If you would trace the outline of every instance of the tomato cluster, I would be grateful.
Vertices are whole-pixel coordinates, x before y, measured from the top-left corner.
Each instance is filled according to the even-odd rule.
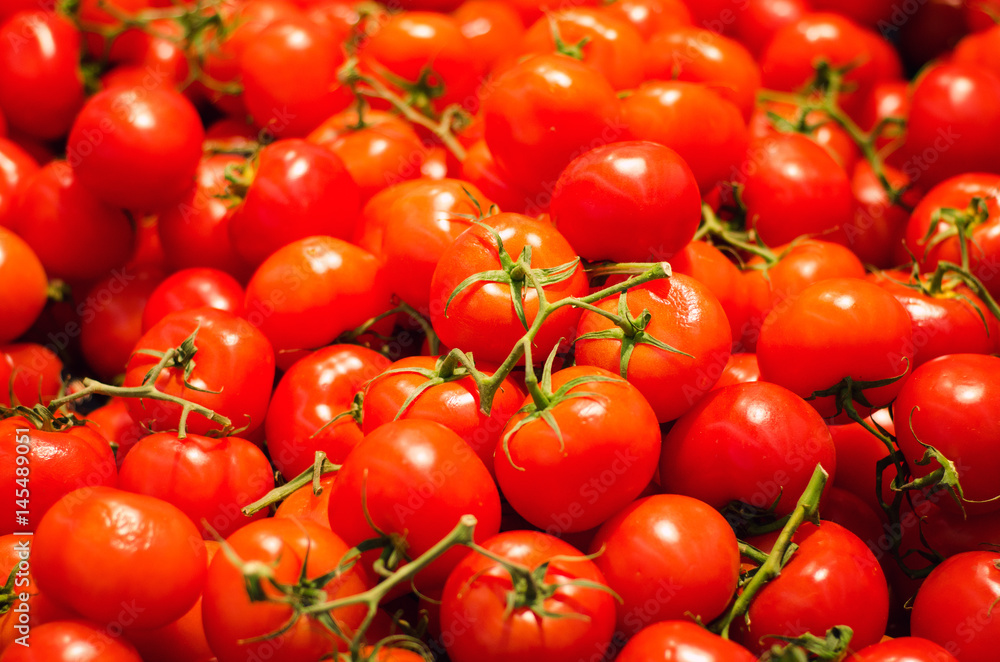
[[[488,661],[871,662],[997,662],[1000,644],[1000,305],[1000,4],[992,0],[564,0],[74,0],[7,0],[0,9],[0,662]]]

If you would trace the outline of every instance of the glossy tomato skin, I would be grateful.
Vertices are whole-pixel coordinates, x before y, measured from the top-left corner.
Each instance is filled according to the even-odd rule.
[[[852,656],[847,658],[847,662],[958,662],[956,658],[943,647],[927,639],[919,637],[901,637],[896,639],[880,642],[859,650]]]
[[[792,511],[799,496],[805,488],[817,464],[821,464],[832,477],[836,474],[835,449],[828,429],[819,414],[800,398],[786,389],[771,383],[761,381],[735,385],[712,391],[691,410],[679,419],[664,437],[660,465],[660,484],[665,492],[690,496],[701,500],[720,510],[735,499],[765,510],[775,502],[775,513],[781,515]]]
[[[12,222],[11,214],[15,202],[27,179],[39,169],[39,165],[30,154],[16,143],[6,138],[0,138],[0,226],[10,226]]]
[[[803,398],[809,398],[814,392],[832,388],[847,377],[860,381],[872,381],[905,376],[910,372],[913,358],[913,341],[912,324],[906,310],[892,295],[876,285],[857,278],[832,278],[811,285],[800,292],[798,297],[783,308],[773,310],[764,321],[757,349],[762,378],[788,388]],[[903,382],[898,379],[887,385],[864,389],[863,394],[874,409],[886,405],[898,394]],[[833,416],[838,412],[833,396],[825,396],[808,401],[824,416]],[[855,404],[862,416],[870,413],[867,407]]]
[[[974,551],[953,556],[934,569],[924,582],[915,599],[911,616],[911,629],[913,636],[928,639],[944,647],[962,662],[986,662],[993,659],[1000,641],[1000,620],[991,615],[990,605],[1000,599],[1000,571],[996,567],[1000,554],[988,551]]]
[[[5,662],[144,662],[133,645],[123,639],[109,636],[105,627],[82,620],[62,620],[46,623],[30,631],[30,646],[12,645],[2,657]]]
[[[47,404],[57,396],[62,385],[63,362],[49,347],[30,342],[0,345],[0,401],[0,405],[9,407],[13,404],[10,395],[12,390],[16,400],[20,405],[31,407],[38,403]]]
[[[507,531],[482,542],[487,550],[511,562],[533,569],[548,562],[545,581],[560,586],[553,595],[544,600],[544,608],[561,617],[539,616],[523,607],[508,611],[506,594],[513,589],[509,572],[495,561],[477,553],[470,554],[450,573],[442,595],[442,632],[454,634],[446,644],[449,657],[457,662],[496,661],[519,659],[534,662],[573,662],[605,648],[611,640],[614,627],[615,603],[611,593],[592,586],[575,586],[568,583],[579,578],[606,587],[606,580],[594,563],[569,544],[548,534],[532,531]]]
[[[552,195],[551,215],[556,226],[581,257],[594,261],[637,262],[668,259],[693,239],[701,214],[699,190],[693,173],[678,153],[660,144],[644,141],[628,141],[602,146],[583,154],[572,161],[560,175]]]
[[[229,224],[230,239],[235,250],[248,264],[257,265],[277,249],[293,241],[316,235],[328,235],[347,240],[352,235],[359,210],[359,190],[340,158],[326,149],[299,139],[281,140],[264,147],[254,165],[248,164],[252,180],[242,203],[234,212]]]
[[[885,577],[874,556],[862,540],[836,523],[823,521],[818,527],[809,523],[803,524],[792,539],[799,547],[776,579],[767,584],[755,598],[748,611],[749,625],[740,624],[740,640],[752,652],[760,654],[779,641],[768,635],[797,636],[808,632],[821,637],[834,625],[847,625],[855,631],[850,646],[856,650],[878,642],[884,634],[888,616],[889,596]],[[750,540],[764,551],[769,551],[773,540]]]
[[[178,201],[194,180],[196,168],[201,156],[204,130],[194,106],[179,92],[156,88],[148,89],[114,88],[99,93],[89,99],[76,118],[69,136],[67,160],[84,186],[109,205],[139,211],[154,211]]]
[[[509,49],[511,44],[517,43],[524,31],[524,25],[516,10],[508,3],[496,0],[465,0],[452,14],[465,38],[484,63],[489,68]]]
[[[682,0],[626,0],[605,6],[605,11],[623,18],[631,23],[638,31],[644,41],[649,39],[655,33],[676,27],[691,25],[692,20],[691,12]]]
[[[5,343],[15,340],[29,328],[42,312],[47,298],[47,280],[45,270],[41,262],[29,244],[12,231],[0,226],[0,280],[4,285],[0,289],[0,308],[6,312],[0,320],[0,342]]]
[[[628,378],[652,406],[660,423],[674,420],[690,409],[715,382],[710,376],[714,366],[724,366],[729,359],[732,340],[724,308],[707,288],[693,278],[678,274],[668,279],[660,279],[631,289],[624,295],[631,314],[637,318],[647,309],[652,316],[644,331],[650,336],[688,355],[667,351],[649,344],[639,344],[633,349],[626,371],[622,371],[621,358],[624,343],[618,339],[585,339],[575,342],[577,365],[596,366]],[[609,330],[615,326],[610,320],[592,311],[583,311],[577,330],[577,339],[587,333]],[[596,303],[598,308],[617,315],[619,296],[612,296]]]
[[[228,311],[238,316],[242,315],[245,296],[243,289],[237,280],[224,271],[208,268],[193,268],[179,271],[164,279],[151,294],[142,314],[142,330],[146,331],[167,314],[180,310],[188,310],[205,306]]]
[[[437,422],[422,420],[402,420],[387,423],[367,436],[349,455],[338,473],[330,496],[329,515],[331,528],[349,544],[355,545],[376,535],[366,519],[362,506],[363,493],[372,522],[383,532],[404,535],[412,559],[425,552],[452,530],[463,514],[473,514],[477,517],[476,540],[483,541],[498,532],[500,523],[500,498],[489,472],[466,442],[454,432]],[[433,588],[442,585],[450,572],[467,551],[455,547],[417,574],[417,582],[422,587]],[[362,557],[361,565],[369,569],[374,557],[369,553]]]
[[[618,606],[617,630],[631,637],[652,622],[675,620],[694,617],[708,623],[722,613],[734,595],[739,577],[739,551],[735,535],[727,520],[710,506],[696,499],[680,495],[668,494],[651,496],[635,501],[602,525],[591,543],[589,550],[592,554],[603,549],[594,560],[610,586],[624,601]]]
[[[293,242],[277,250],[260,265],[247,285],[246,313],[248,320],[262,331],[276,350],[309,349],[330,344],[339,334],[353,329],[369,319],[389,309],[390,295],[380,260],[367,251],[337,238],[326,236],[315,236]]]
[[[334,417],[350,410],[355,396],[367,383],[385,370],[392,362],[381,354],[361,346],[338,344],[317,350],[296,362],[284,373],[272,396],[265,423],[265,434],[271,461],[288,481],[314,464],[316,451],[324,451],[331,462],[341,464],[364,436],[360,425],[349,415],[327,426]]]
[[[263,424],[271,391],[275,367],[274,352],[265,336],[247,321],[226,311],[203,307],[195,310],[170,313],[153,326],[138,342],[136,348],[164,352],[181,344],[197,330],[194,343],[197,348],[195,367],[186,380],[198,389],[207,389],[210,393],[185,387],[183,370],[172,368],[164,369],[155,379],[157,389],[197,402],[228,418],[237,427],[248,426],[243,434],[249,434]],[[152,431],[176,430],[182,408],[170,402],[129,399],[127,405],[135,421],[144,421]],[[147,374],[159,361],[159,357],[135,352],[129,360],[124,385],[135,386],[142,384]],[[203,434],[219,426],[200,414],[192,413],[188,419],[188,431],[195,434]],[[239,385],[229,390],[228,385]]]
[[[598,525],[639,496],[653,476],[660,445],[659,427],[653,409],[637,389],[618,375],[596,367],[577,366],[553,372],[551,385],[555,391],[576,378],[587,378],[584,382],[571,388],[568,393],[593,394],[567,398],[550,408],[549,413],[560,430],[561,439],[543,418],[537,418],[514,430],[526,414],[520,413],[511,418],[496,449],[494,463],[498,482],[505,497],[518,513],[535,526],[560,533],[585,531]]]
[[[737,345],[746,329],[752,311],[746,281],[741,271],[727,256],[714,246],[704,241],[693,241],[686,246],[671,259],[670,263],[674,274],[682,274],[693,278],[706,286],[721,304],[729,324],[734,345]]]
[[[526,330],[517,316],[508,285],[479,282],[472,284],[455,295],[449,306],[448,301],[456,287],[469,276],[477,273],[499,269],[501,265],[496,241],[488,229],[476,226],[463,233],[444,251],[433,274],[430,290],[430,320],[444,345],[472,352],[477,358],[501,364]],[[525,245],[532,248],[531,268],[547,268],[570,264],[578,258],[568,241],[550,224],[517,214],[500,213],[483,221],[500,234],[506,252],[516,260]],[[561,339],[570,337],[579,318],[579,310],[565,305],[546,319],[533,343],[533,357],[544,358]],[[584,296],[587,289],[587,278],[578,263],[567,279],[544,287],[549,303],[571,296]],[[523,310],[528,327],[532,324],[538,309],[537,294],[532,286],[523,291]]]
[[[723,14],[712,18],[718,22],[714,24],[704,24],[708,29],[716,30],[718,24],[732,23],[732,36],[747,48],[755,57],[759,58],[776,33],[785,26],[796,22],[810,9],[808,0],[748,0],[740,12],[729,9],[729,14]]]
[[[79,69],[81,53],[81,36],[70,20],[54,12],[25,11],[16,14],[0,26],[0,107],[9,125],[35,138],[46,140],[59,139],[68,132],[76,114],[84,102],[83,78]],[[31,9],[36,9],[41,5],[35,4]]]
[[[867,161],[861,160],[855,165],[851,179],[851,186],[853,197],[853,219],[843,226],[847,240],[847,245],[863,263],[882,268],[889,268],[899,263],[900,252],[909,217],[904,207],[891,204],[888,195]],[[902,203],[911,208],[917,206],[924,192],[902,171],[886,165],[884,169],[886,177],[893,187],[900,189],[909,187],[902,197]]]
[[[131,628],[156,628],[177,619],[190,609],[201,592],[205,577],[206,551],[197,528],[178,508],[158,499],[106,487],[84,487],[65,496],[50,509],[40,524],[34,538],[33,570],[40,589],[58,603],[100,623],[117,622],[126,606],[136,605],[128,612]]]
[[[758,658],[736,643],[713,634],[698,624],[687,621],[674,620],[654,623],[643,629],[628,642],[616,659],[620,662],[644,662],[655,659],[664,659],[679,662],[754,662]]]
[[[343,648],[343,644],[315,619],[310,617],[299,618],[291,628],[280,636],[263,640],[255,639],[277,631],[291,618],[293,611],[288,605],[251,601],[247,594],[243,573],[223,554],[217,554],[208,570],[202,602],[202,616],[208,643],[220,662],[240,662],[257,657],[282,662],[316,662],[332,651]],[[340,537],[314,523],[293,518],[269,518],[248,524],[230,536],[226,541],[244,562],[259,561],[270,566],[277,581],[293,585],[302,577],[313,579],[334,571],[349,549]],[[367,587],[363,574],[355,567],[335,574],[323,588],[329,601],[363,592]],[[331,616],[351,635],[364,616],[364,606],[353,605],[332,611]],[[273,598],[279,594],[269,588],[266,593]]]
[[[858,147],[848,133],[837,124],[827,121],[824,111],[814,111],[807,114],[805,121],[812,130],[800,132],[824,147],[841,167],[850,172],[860,155]],[[759,139],[783,133],[779,126],[786,129],[773,115],[795,125],[799,122],[800,109],[795,104],[772,102],[760,105],[756,108],[749,124],[750,138]]]
[[[620,117],[620,103],[613,88],[601,74],[590,66],[564,55],[543,54],[530,57],[504,72],[483,104],[486,143],[505,179],[528,191],[537,191],[543,183],[554,183],[565,166],[575,157],[593,146],[595,139],[600,144],[614,141],[624,133]]]
[[[321,491],[318,495],[314,493],[312,484],[308,484],[297,490],[282,501],[275,510],[274,518],[292,517],[302,520],[309,520],[325,528],[329,528],[329,501],[335,474],[324,474],[320,481]]]
[[[126,454],[140,439],[148,434],[139,424],[134,421],[128,411],[125,398],[112,397],[106,404],[88,413],[86,425],[93,429],[110,443],[118,444],[114,454],[117,465],[119,469]]]
[[[997,510],[1000,502],[972,503],[996,497],[1000,483],[1000,462],[996,456],[993,443],[1000,431],[1000,418],[997,413],[1000,366],[1000,357],[972,354],[952,354],[932,360],[917,369],[905,382],[894,405],[898,444],[914,474],[923,477],[941,465],[935,460],[924,466],[915,464],[924,454],[926,444],[934,447],[955,464],[966,500],[962,505],[969,514],[980,514]],[[947,508],[958,508],[950,499],[942,499],[942,505]]]

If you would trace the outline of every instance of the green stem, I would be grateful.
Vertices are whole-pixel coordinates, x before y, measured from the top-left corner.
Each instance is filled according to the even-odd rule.
[[[324,474],[335,472],[339,470],[341,466],[330,462],[323,451],[317,451],[314,464],[297,476],[283,485],[275,488],[259,499],[244,507],[241,512],[247,516],[251,516],[275,503],[282,501],[294,492],[308,484],[312,483],[314,496],[322,493],[320,481]]]

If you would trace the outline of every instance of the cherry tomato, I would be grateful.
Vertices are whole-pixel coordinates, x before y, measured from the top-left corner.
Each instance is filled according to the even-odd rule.
[[[133,645],[121,638],[116,638],[109,635],[106,628],[84,620],[61,620],[47,623],[31,630],[28,646],[14,645],[9,647],[2,657],[5,662],[144,662]]]
[[[143,311],[143,331],[147,331],[157,322],[169,313],[206,306],[231,312],[237,316],[242,315],[245,295],[241,286],[233,277],[225,272],[208,268],[201,268],[178,271],[162,281],[151,294],[148,302]]]
[[[619,662],[643,662],[654,659],[676,660],[678,662],[754,662],[757,658],[738,644],[713,634],[700,625],[686,621],[668,621],[655,623],[645,628],[632,638],[615,659]]]
[[[0,342],[7,343],[21,336],[34,322],[42,312],[47,298],[47,279],[43,265],[29,244],[8,228],[0,227],[0,281],[3,285],[0,289],[0,307],[5,313],[0,319]]]

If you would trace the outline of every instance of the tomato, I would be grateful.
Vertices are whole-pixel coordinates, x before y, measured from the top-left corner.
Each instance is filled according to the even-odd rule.
[[[465,0],[452,14],[468,44],[486,66],[490,67],[505,54],[510,45],[518,42],[524,31],[524,25],[516,10],[508,3],[498,0]]]
[[[854,630],[850,648],[857,650],[876,643],[882,638],[888,618],[889,597],[885,577],[871,551],[857,536],[835,523],[823,521],[819,526],[808,523],[801,525],[792,540],[798,547],[777,578],[768,583],[755,597],[749,608],[746,621],[738,619],[742,644],[757,655],[778,642],[774,636],[796,637],[808,632],[821,638],[829,628],[844,624]],[[750,543],[769,553],[774,536],[767,540],[750,539]]]
[[[334,237],[316,236],[292,242],[275,251],[259,266],[247,285],[246,318],[267,337],[276,351],[316,348],[329,344],[343,332],[352,330],[369,319],[389,309],[388,283],[379,260],[369,252]]]
[[[642,35],[626,20],[598,7],[572,7],[552,12],[540,18],[527,30],[512,56],[533,53],[550,53],[561,49],[555,42],[554,34],[558,34],[564,48],[578,46],[582,40],[587,40],[580,49],[582,55],[581,60],[601,73],[616,90],[628,89],[637,86],[643,79]]]
[[[485,219],[492,230],[479,226],[472,227],[461,235],[443,252],[434,271],[430,288],[430,319],[443,344],[473,353],[479,359],[497,363],[503,362],[516,342],[525,334],[526,327],[519,319],[513,302],[511,285],[502,283],[476,282],[456,293],[456,287],[471,275],[503,268],[494,232],[498,233],[511,260],[517,260],[525,246],[531,246],[531,269],[542,269],[572,264],[568,279],[544,286],[547,301],[552,303],[570,296],[584,296],[587,289],[587,278],[579,264],[573,265],[577,256],[565,238],[550,224],[517,214],[502,213]],[[544,357],[564,338],[571,337],[581,311],[570,306],[565,306],[549,316],[541,326],[532,346],[533,356]],[[537,313],[538,303],[536,289],[528,284],[521,292],[525,323],[530,327]]]
[[[996,48],[1000,39],[1000,30],[995,25],[985,31],[965,36],[956,46],[953,53],[952,62],[959,64],[977,65],[988,70],[1000,76],[1000,60],[997,56]]]
[[[61,620],[44,624],[31,630],[28,646],[12,645],[2,657],[5,662],[143,662],[135,648],[128,642],[109,633],[108,629],[84,620]]]
[[[527,398],[521,411],[511,418],[495,451],[495,472],[502,492],[513,508],[528,521],[550,533],[578,532],[597,526],[639,496],[653,476],[660,447],[660,436],[655,412],[637,388],[609,371],[589,366],[575,366],[552,374],[551,386],[553,394],[544,408],[532,406],[533,398]]]
[[[150,37],[139,27],[125,27],[126,20],[142,20],[144,13],[153,8],[169,7],[171,3],[167,0],[113,0],[109,1],[89,0],[81,0],[76,12],[79,21],[85,33],[87,53],[94,59],[105,58],[113,62],[123,61],[127,55],[148,43]],[[113,38],[107,34],[118,30],[122,33]]]
[[[461,178],[475,186],[502,209],[510,212],[523,213],[528,205],[535,206],[531,196],[518,187],[512,184],[501,174],[485,140],[478,140],[468,148],[466,158],[461,167]]]
[[[12,390],[17,403],[24,406],[31,407],[38,403],[47,404],[59,393],[62,383],[63,361],[48,347],[33,343],[16,343],[7,345],[0,345],[0,405],[8,406],[12,404],[10,395]]]
[[[0,653],[9,648],[23,648],[26,641],[30,643],[30,635],[40,624],[75,617],[52,603],[49,599],[38,591],[30,570],[32,539],[26,535],[8,534],[0,537],[0,576],[5,584],[0,587],[0,597],[4,604],[4,613],[0,615]],[[13,581],[7,585],[13,574]]]
[[[887,503],[892,503],[894,494],[890,487],[891,481],[897,476],[893,465],[887,466],[882,475],[881,492],[878,487],[876,465],[888,456],[888,450],[881,441],[858,423],[852,422],[828,426],[836,449],[837,463],[837,472],[833,479],[834,486],[849,492],[862,499],[875,513],[882,513],[879,497]],[[872,425],[872,419],[893,435],[895,428],[887,410],[879,410],[867,421]]]
[[[64,161],[55,161],[43,167],[28,180],[11,215],[11,228],[21,236],[37,255],[49,277],[77,280],[84,280],[102,277],[109,271],[124,264],[132,249],[134,233],[127,216],[123,212],[100,201],[83,183],[74,171]]]
[[[531,531],[508,531],[483,541],[483,547],[496,556],[534,571],[544,568],[539,582],[553,587],[531,595],[519,594],[508,570],[495,560],[478,553],[469,554],[452,572],[444,588],[441,607],[442,639],[450,658],[456,662],[522,660],[526,662],[572,662],[605,650],[611,639],[614,627],[615,603],[603,577],[596,565],[571,545],[547,534]],[[592,585],[574,584],[579,579]]]
[[[362,411],[363,429],[366,435],[392,420],[420,419],[439,422],[459,434],[477,454],[489,471],[493,473],[495,448],[506,423],[524,402],[524,393],[509,377],[503,381],[493,401],[489,415],[482,414],[478,389],[471,377],[449,380],[418,391],[427,382],[429,374],[436,374],[441,358],[420,356],[401,359],[387,367],[385,371],[371,380],[365,389]],[[481,365],[479,369],[489,376],[493,372]],[[404,403],[412,396],[417,396],[403,408]]]
[[[314,494],[312,484],[307,484],[295,491],[281,502],[275,511],[274,517],[279,518],[285,517],[311,521],[325,528],[329,528],[329,501],[333,483],[335,479],[335,474],[325,474],[320,481],[321,491],[319,495]]]
[[[39,588],[56,602],[100,623],[112,623],[139,628],[159,627],[177,619],[190,609],[201,592],[206,570],[206,551],[196,526],[178,508],[158,499],[101,486],[81,488],[64,496],[46,514],[35,533],[32,567]]]
[[[157,88],[145,89],[114,88],[98,93],[89,99],[75,119],[68,141],[67,160],[82,184],[96,196],[110,205],[140,211],[153,211],[179,201],[194,179],[205,131],[193,105],[179,92]]]
[[[633,318],[640,319],[645,310],[652,316],[641,333],[676,350],[671,351],[640,341],[631,346],[624,335],[611,330],[618,328],[612,321],[590,310],[583,312],[577,329],[576,360],[578,365],[596,366],[627,378],[649,402],[661,423],[676,419],[693,406],[716,381],[707,375],[714,366],[724,366],[729,359],[732,340],[724,310],[708,289],[696,280],[682,275],[676,275],[671,278],[658,280],[631,289],[623,296]],[[620,296],[612,296],[596,303],[597,307],[611,313],[618,313]],[[615,338],[587,339],[585,334],[610,331],[616,334]]]
[[[654,495],[634,502],[602,525],[590,546],[591,553],[596,553],[595,562],[610,586],[623,600],[618,609],[618,630],[629,636],[636,634],[650,623],[692,617],[707,623],[723,613],[735,591],[739,577],[740,556],[735,535],[727,520],[707,504],[689,497],[678,495]]]
[[[956,658],[945,649],[929,640],[918,637],[901,637],[896,639],[880,642],[864,648],[848,658],[848,662],[958,662]]]
[[[169,313],[181,310],[188,310],[205,306],[228,311],[238,316],[242,314],[245,295],[238,281],[224,271],[207,268],[196,268],[176,272],[161,282],[152,293],[143,311],[142,325],[144,332]]]
[[[676,80],[703,83],[716,90],[736,104],[745,118],[749,118],[755,105],[757,90],[762,86],[760,69],[750,52],[738,42],[711,31],[694,27],[679,27],[656,33],[645,44],[645,74],[647,79],[665,80]]]
[[[249,322],[228,312],[209,308],[169,313],[142,336],[134,349],[165,352],[180,345],[197,330],[194,344],[197,349],[194,368],[186,377],[182,368],[167,367],[152,381],[157,389],[198,403],[228,418],[237,427],[246,427],[243,434],[249,434],[263,424],[274,377],[274,352],[265,336]],[[128,399],[128,406],[132,417],[152,431],[177,429],[182,407],[172,402],[137,399]],[[129,388],[142,384],[147,374],[160,361],[159,357],[135,351],[129,360],[124,385]],[[202,415],[192,412],[187,421],[189,432],[202,435],[219,426]]]
[[[847,244],[862,262],[881,268],[889,268],[904,261],[901,255],[903,239],[909,218],[906,208],[915,207],[924,195],[919,188],[911,186],[910,180],[903,172],[889,166],[884,166],[885,175],[892,186],[898,190],[908,187],[901,200],[902,204],[892,205],[883,186],[867,161],[861,160],[855,165],[851,181],[853,200],[853,219],[843,226],[847,240]]]
[[[656,142],[675,150],[691,168],[700,191],[709,192],[716,184],[732,178],[733,171],[745,158],[749,140],[746,125],[737,106],[717,91],[704,84],[679,81],[646,81],[637,87],[634,92],[623,100],[622,107],[630,138]]]
[[[573,158],[594,147],[616,141],[623,136],[624,128],[620,118],[620,103],[611,84],[595,69],[570,57],[558,54],[543,54],[529,57],[504,72],[495,82],[492,90],[483,103],[486,143],[503,177],[514,185],[529,191],[537,191],[544,182],[554,183],[563,169]]]
[[[826,149],[838,164],[847,172],[851,172],[860,155],[859,149],[846,130],[830,120],[823,111],[814,111],[807,113],[804,120],[806,131],[798,130],[802,121],[800,108],[796,104],[768,102],[760,105],[756,108],[749,124],[751,138],[758,139],[790,132],[789,128],[794,127],[797,132],[807,136]]]
[[[913,604],[911,619],[912,636],[928,639],[942,646],[962,662],[986,662],[992,659],[1000,642],[1000,619],[995,618],[990,607],[1000,596],[1000,572],[996,565],[1000,557],[997,553],[988,551],[965,552],[946,560],[934,569],[924,582]]]
[[[352,235],[359,208],[359,189],[341,159],[330,151],[302,140],[293,139],[277,141],[263,148],[255,164],[248,164],[243,176],[251,181],[242,202],[233,213],[229,226],[229,236],[235,251],[249,264],[258,265],[278,248],[293,241],[317,235],[328,235],[346,239]]]
[[[363,436],[359,423],[349,416],[327,425],[334,417],[349,411],[356,393],[369,381],[384,371],[391,364],[390,360],[370,349],[353,345],[334,345],[317,350],[293,364],[282,377],[272,396],[265,423],[265,428],[271,460],[286,479],[291,479],[313,465],[316,451],[323,450],[331,462],[341,464]]]
[[[29,177],[39,170],[39,165],[31,155],[16,143],[4,138],[0,138],[0,226],[10,226],[13,221],[11,215],[17,198]]]
[[[415,558],[428,550],[455,527],[462,515],[471,514],[477,518],[476,541],[483,541],[498,532],[500,523],[500,498],[489,472],[467,443],[456,433],[437,422],[422,420],[400,420],[385,424],[364,438],[347,457],[338,473],[330,494],[329,517],[331,529],[352,546],[378,536],[366,518],[364,504],[373,523],[381,532],[398,537],[407,558]],[[454,547],[418,573],[415,579],[421,587],[434,588],[443,584],[449,573],[468,551]],[[378,554],[370,552],[363,555],[361,565],[368,569]]]
[[[741,198],[746,208],[746,229],[754,229],[765,243],[771,245],[788,243],[802,235],[820,235],[824,240],[845,243],[843,226],[851,220],[851,187],[846,172],[824,148],[801,134],[779,134],[751,142],[748,163],[742,167],[739,178],[743,185]]]
[[[605,11],[611,15],[615,15],[628,21],[639,32],[642,39],[647,41],[654,33],[692,24],[691,12],[682,0],[620,0],[605,6]]]
[[[83,79],[79,69],[81,53],[81,35],[70,20],[56,12],[23,11],[12,16],[0,26],[0,107],[9,125],[35,138],[46,140],[58,139],[66,134],[84,101]]]
[[[929,0],[899,26],[899,19],[887,30],[884,23],[880,31],[890,39],[894,37],[895,28],[899,27],[897,48],[911,71],[917,71],[936,59],[947,59],[954,47],[967,32],[967,27],[963,10],[963,4],[968,10],[969,2],[954,3],[949,0]],[[986,0],[984,5],[994,0]]]
[[[925,465],[916,464],[924,456],[925,444],[935,448],[954,464],[964,491],[963,508],[974,515],[1000,509],[1000,501],[978,502],[996,497],[1000,483],[1000,460],[993,451],[992,440],[1000,433],[998,419],[994,410],[998,402],[995,393],[1000,386],[997,381],[1000,358],[976,354],[951,354],[930,361],[916,369],[904,383],[894,406],[897,442],[915,476],[925,476],[941,466],[936,459]],[[942,501],[943,507],[956,507],[949,498]]]
[[[284,628],[293,615],[292,605],[270,602],[252,602],[248,596],[244,574],[223,554],[217,554],[209,569],[202,601],[202,616],[208,643],[219,662],[241,662],[254,658],[288,662],[316,662],[344,645],[314,617],[300,617],[280,635],[272,638],[263,638]],[[269,518],[246,525],[225,541],[243,562],[260,562],[269,567],[275,580],[287,584],[305,584],[321,592],[318,600],[336,600],[363,592],[368,588],[358,567],[337,571],[339,564],[350,549],[340,537],[314,523],[291,518]],[[349,637],[364,618],[364,605],[357,604],[332,611],[330,615]],[[262,584],[265,595],[272,600],[281,596],[265,580]],[[304,604],[310,598],[298,597]]]
[[[774,384],[759,381],[730,386],[709,392],[696,406],[679,419],[664,436],[660,461],[660,483],[664,492],[690,496],[703,501],[715,508],[722,509],[732,501],[741,501],[762,511],[774,505],[774,513],[780,516],[791,512],[809,480],[816,465],[820,463],[832,477],[836,471],[835,449],[828,429],[816,411],[790,391]]]
[[[11,504],[5,513],[0,534],[36,531],[43,517],[63,497],[77,489],[116,487],[118,479],[113,452],[107,441],[92,430],[82,427],[74,427],[62,432],[49,432],[37,429],[21,416],[0,421],[0,453],[3,470],[0,476],[5,492],[22,500]],[[15,510],[28,511],[25,520],[17,519]]]
[[[116,465],[120,468],[124,458],[132,447],[148,433],[129,415],[125,398],[112,397],[106,404],[88,413],[86,424],[107,440],[117,445],[115,452]]]
[[[875,381],[906,376],[911,370],[914,350],[912,324],[905,308],[888,292],[874,284],[855,278],[831,278],[806,287],[788,305],[773,310],[764,321],[757,350],[762,379],[782,385],[806,399],[816,392],[832,388],[849,377],[855,382]],[[902,386],[901,379],[886,385],[866,388],[852,387],[876,410],[892,401]],[[808,400],[823,416],[834,416],[838,408],[833,395]],[[867,416],[869,407],[856,404],[859,413]]]
[[[552,196],[551,215],[559,231],[582,257],[593,261],[642,262],[667,259],[692,240],[701,216],[700,196],[694,175],[681,155],[669,148],[652,142],[635,141],[615,143],[586,152],[571,162],[558,178]]]
[[[721,375],[713,386],[712,391],[736,384],[756,382],[760,380],[760,373],[756,355],[749,353],[733,353],[723,368]]]
[[[270,24],[252,37],[253,48],[244,47],[240,60],[239,70],[243,86],[243,99],[255,125],[278,137],[305,136],[329,116],[347,107],[354,97],[338,82],[337,71],[344,61],[344,56],[334,37],[302,16],[289,16]]]
[[[785,26],[796,22],[808,12],[810,3],[806,0],[747,0],[733,9],[724,10],[723,13],[713,18],[713,22],[702,24],[710,30],[715,30],[728,24],[732,25],[732,36],[745,46],[755,57],[759,58],[776,33]]]
[[[30,245],[13,232],[0,226],[0,282],[4,283],[0,290],[0,307],[5,313],[0,319],[0,342],[7,343],[19,337],[31,326],[41,313],[47,299],[47,281],[44,267]]]
[[[733,642],[719,637],[697,624],[686,621],[669,621],[655,623],[645,628],[632,638],[615,659],[619,662],[643,662],[654,659],[676,660],[676,662],[754,662],[757,658],[744,648]]]
[[[751,311],[747,284],[742,272],[717,248],[703,241],[692,241],[672,258],[670,262],[674,274],[682,274],[693,278],[706,286],[719,301],[727,317],[734,343],[738,343],[746,328]]]
[[[932,68],[920,78],[912,92],[904,153],[908,158],[908,173],[928,188],[956,175],[973,172],[1000,173],[1000,160],[994,151],[985,147],[1000,141],[1000,76],[978,66],[959,64],[946,64]]]

